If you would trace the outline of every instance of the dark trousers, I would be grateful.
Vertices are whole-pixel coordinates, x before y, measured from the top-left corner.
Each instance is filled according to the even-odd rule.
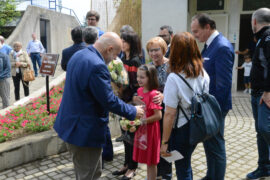
[[[265,104],[265,103],[260,104],[259,101],[260,103],[261,96],[251,96],[251,102],[252,106],[253,116],[255,120],[255,128],[257,133],[257,137],[258,157],[258,167],[264,171],[269,172],[270,172],[270,158],[269,160],[270,155],[269,148],[270,142],[270,136],[269,138],[270,132],[270,108],[268,108]]]
[[[204,141],[203,143],[205,151],[207,162],[207,166],[208,168],[206,177],[210,180],[224,180],[226,168],[226,152],[225,148],[224,131],[224,124],[225,118],[228,112],[229,111],[225,112],[221,112],[223,113],[223,117],[221,122],[220,132],[216,135],[208,140]]]
[[[160,156],[160,161],[157,166],[157,177],[161,176],[162,178],[162,180],[171,180],[172,178],[172,163],[167,162],[166,160],[161,157]],[[164,111],[165,107],[163,103],[162,105],[163,109],[162,110],[162,119],[160,121],[160,125],[161,139],[162,141],[163,127],[163,123]]]
[[[102,162],[105,161],[112,161],[113,159],[113,155],[114,155],[113,151],[113,147],[111,139],[111,135],[109,127],[107,125],[106,129],[106,133],[105,131],[106,135],[104,136],[106,136],[106,140],[102,147],[103,147],[102,158]]]
[[[125,155],[125,159],[124,166],[127,166],[129,170],[130,169],[137,169],[138,165],[138,163],[134,161],[133,160],[133,145],[125,141],[124,140]],[[132,139],[134,139],[135,133],[128,133]]]
[[[32,62],[35,73],[35,76],[39,75],[38,74],[38,70],[36,64],[37,63],[40,69],[41,63],[41,58],[40,53],[31,53],[30,55]]]
[[[29,82],[23,81],[22,76],[22,74],[20,70],[19,73],[16,73],[16,76],[12,76],[14,87],[15,99],[16,101],[20,99],[20,81],[22,82],[24,91],[24,95],[27,96],[29,95]]]
[[[176,171],[177,179],[180,180],[191,180],[193,179],[191,163],[191,156],[196,146],[194,145],[190,145],[189,140],[189,123],[186,123],[185,125],[179,128],[175,129],[172,130],[170,141],[170,149],[172,150],[176,150],[182,154],[184,158],[175,162]],[[214,179],[217,180],[219,179]]]

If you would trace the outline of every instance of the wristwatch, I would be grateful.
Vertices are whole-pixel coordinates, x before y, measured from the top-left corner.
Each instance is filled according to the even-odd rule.
[[[162,145],[167,144],[168,144],[168,141],[162,141],[161,143]]]

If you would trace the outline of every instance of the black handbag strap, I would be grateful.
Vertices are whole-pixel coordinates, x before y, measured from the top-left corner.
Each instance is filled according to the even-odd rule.
[[[194,91],[193,89],[190,85],[180,74],[176,74],[177,76],[181,78],[190,89],[194,92]]]
[[[177,128],[179,113],[179,108],[181,110],[187,120],[189,120],[188,116],[187,115],[180,104],[180,102],[177,107],[177,113],[176,120],[174,128]],[[194,92],[193,88],[192,88],[188,82],[179,74],[176,74],[177,76],[181,78],[190,89]]]

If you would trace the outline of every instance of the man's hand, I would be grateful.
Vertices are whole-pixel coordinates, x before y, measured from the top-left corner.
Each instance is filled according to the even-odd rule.
[[[146,104],[142,101],[143,97],[139,96],[133,96],[133,102],[137,105],[144,105]]]
[[[152,102],[156,104],[161,105],[164,97],[162,93],[159,91],[157,91],[157,95],[153,97],[153,98]]]
[[[167,151],[168,147],[168,144],[162,144],[160,151],[160,155],[163,157],[168,157],[172,155]]]
[[[144,113],[144,109],[142,105],[138,105],[140,106],[135,106],[136,110],[136,118],[140,118],[143,117],[145,112]]]
[[[264,102],[269,109],[270,107],[270,92],[264,92],[260,100],[260,104],[262,104]]]

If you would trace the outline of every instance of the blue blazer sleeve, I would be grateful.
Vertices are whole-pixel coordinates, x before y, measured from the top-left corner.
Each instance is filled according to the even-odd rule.
[[[115,96],[111,87],[111,83],[110,79],[111,79],[109,72],[106,65],[104,64],[98,64],[93,71],[92,76],[90,76],[89,84],[89,88],[90,88],[93,95],[98,102],[100,104],[106,109],[114,113],[127,118],[127,119],[134,120],[136,116],[136,108],[133,106],[125,103],[120,99],[116,96]]]
[[[232,70],[233,66],[234,55],[231,51],[229,47],[222,47],[216,54],[215,60],[216,58],[215,67],[216,77],[215,88],[213,92],[212,91],[213,94],[216,98],[219,103],[220,103],[221,107],[225,107],[228,106],[228,100],[224,100],[225,97],[228,97],[228,94],[231,95],[232,74]]]

